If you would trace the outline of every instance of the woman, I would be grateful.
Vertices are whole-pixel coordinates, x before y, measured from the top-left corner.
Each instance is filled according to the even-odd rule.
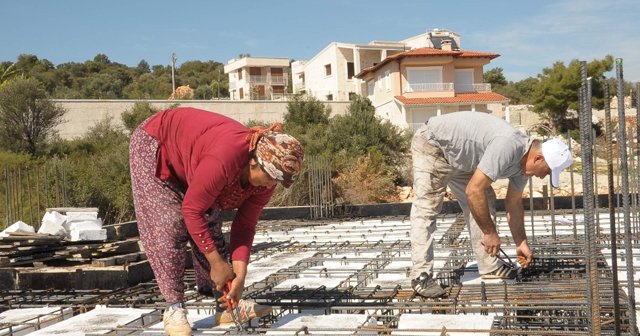
[[[192,108],[176,108],[159,112],[144,121],[132,134],[130,145],[130,163],[135,210],[142,243],[162,294],[168,306],[163,315],[165,330],[169,335],[191,335],[191,328],[185,316],[183,281],[187,242],[191,246],[197,286],[201,293],[221,292],[227,290],[226,285],[230,279],[232,284],[227,296],[217,300],[223,308],[241,310],[241,322],[266,313],[258,311],[253,302],[241,301],[256,224],[263,207],[268,203],[278,182],[288,188],[299,174],[304,155],[301,145],[295,138],[283,133],[278,123],[269,128],[248,128],[234,120],[219,114]],[[220,210],[238,209],[231,227],[229,247],[224,241],[221,229]],[[217,314],[217,321],[228,321],[230,313]]]

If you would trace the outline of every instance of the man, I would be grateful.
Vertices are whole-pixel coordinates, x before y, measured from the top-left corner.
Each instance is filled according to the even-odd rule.
[[[559,173],[573,163],[572,154],[565,143],[558,139],[550,139],[544,142],[530,138],[500,118],[481,112],[464,111],[452,113],[431,118],[413,137],[412,148],[415,199],[411,208],[412,286],[416,293],[424,297],[441,297],[445,292],[433,277],[433,234],[436,228],[436,218],[440,211],[447,185],[452,190],[464,212],[465,219],[470,231],[472,248],[477,259],[479,272],[484,279],[515,278],[516,269],[497,258],[501,242],[492,219],[495,214],[495,194],[491,186],[495,180],[509,178],[508,189],[505,200],[508,222],[515,243],[518,258],[525,267],[532,261],[533,254],[528,244],[524,224],[524,210],[522,202],[522,193],[530,176],[542,178],[550,174],[553,187],[559,187]]]

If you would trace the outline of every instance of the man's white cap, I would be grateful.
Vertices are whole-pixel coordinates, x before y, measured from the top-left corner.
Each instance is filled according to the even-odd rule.
[[[573,160],[571,152],[566,144],[562,140],[555,138],[551,138],[542,143],[541,150],[544,157],[545,161],[551,170],[551,182],[553,187],[558,188],[559,186],[559,177],[561,172],[572,164]]]

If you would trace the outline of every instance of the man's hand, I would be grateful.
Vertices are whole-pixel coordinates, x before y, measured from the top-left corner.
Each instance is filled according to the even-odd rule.
[[[524,268],[530,267],[529,266],[532,261],[533,257],[533,253],[529,248],[527,240],[523,240],[517,247],[516,249],[517,259],[523,269]]]
[[[484,234],[484,236],[482,244],[484,248],[485,251],[492,256],[494,256],[494,257],[499,254],[500,248],[501,243],[500,238],[496,231],[494,231],[494,232],[486,234]]]

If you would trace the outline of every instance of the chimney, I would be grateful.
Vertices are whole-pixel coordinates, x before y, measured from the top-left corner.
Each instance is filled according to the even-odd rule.
[[[441,50],[450,51],[452,50],[452,42],[451,40],[447,40],[443,39],[441,42]]]

